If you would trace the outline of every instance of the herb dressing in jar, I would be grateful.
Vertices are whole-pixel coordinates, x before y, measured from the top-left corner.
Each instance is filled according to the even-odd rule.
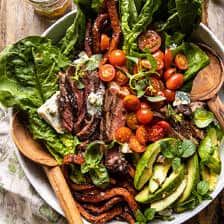
[[[35,10],[36,13],[42,16],[46,17],[51,20],[57,19],[58,18],[62,16],[66,13],[71,10],[72,6],[72,0],[28,0],[33,6]]]

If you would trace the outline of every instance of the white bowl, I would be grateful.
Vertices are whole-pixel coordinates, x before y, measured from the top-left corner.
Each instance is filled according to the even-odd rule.
[[[18,150],[15,151],[17,155],[20,163],[28,179],[32,185],[43,199],[53,208],[62,215],[64,214],[50,185],[46,177],[44,171],[40,167],[40,166],[30,161],[20,154]],[[216,51],[224,61],[224,48],[220,41],[216,37],[205,25],[201,24],[198,28],[194,33],[193,36],[197,41],[204,42]],[[60,19],[43,33],[42,35],[52,39],[56,43],[64,34],[67,28],[72,24],[76,11],[72,11]],[[149,223],[174,224],[179,224],[184,222],[191,218],[197,214],[212,202],[212,200],[208,201],[203,201],[198,207],[191,211],[189,211],[179,214],[174,215],[175,219],[171,221],[155,221]],[[215,190],[212,194],[212,197],[215,198],[221,191],[224,187],[224,165],[222,165],[222,170],[219,179],[218,183]],[[221,156],[222,164],[224,164],[224,151],[222,148],[221,152]],[[223,88],[220,92],[221,98],[224,100]],[[119,223],[115,221],[111,223]],[[85,223],[89,223],[86,220]]]

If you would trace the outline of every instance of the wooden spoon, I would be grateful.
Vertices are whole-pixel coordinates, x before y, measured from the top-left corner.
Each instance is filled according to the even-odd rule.
[[[73,197],[68,186],[61,170],[57,163],[48,153],[44,151],[41,145],[37,142],[33,140],[31,135],[29,132],[20,121],[17,113],[13,117],[11,125],[11,135],[16,145],[22,154],[33,161],[39,164],[44,165],[44,169],[46,173],[50,183],[65,214],[67,221],[71,224],[81,224],[83,223],[79,212],[76,205]]]
[[[224,78],[224,67],[222,61],[212,49],[207,46],[203,44],[199,44],[206,52],[210,59],[210,64],[201,70],[197,75],[193,82],[193,84],[191,92],[191,100],[194,101],[201,101],[208,100],[208,105],[210,109],[215,115],[223,129],[224,129],[224,106],[219,96],[217,95],[219,91],[223,84]]]

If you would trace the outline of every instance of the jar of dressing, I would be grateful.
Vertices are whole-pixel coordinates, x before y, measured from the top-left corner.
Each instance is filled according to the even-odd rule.
[[[33,6],[35,10],[36,13],[42,16],[46,17],[51,20],[54,20],[62,16],[72,9],[72,0],[28,0]]]

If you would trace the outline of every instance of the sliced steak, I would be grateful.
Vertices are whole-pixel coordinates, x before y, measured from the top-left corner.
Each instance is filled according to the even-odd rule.
[[[67,131],[76,135],[83,141],[88,140],[94,140],[99,139],[99,130],[100,120],[102,113],[102,105],[98,105],[97,109],[98,113],[89,113],[87,106],[89,103],[88,99],[90,94],[94,94],[98,95],[99,90],[101,95],[103,103],[104,91],[104,87],[100,80],[96,71],[92,72],[86,72],[86,73],[81,80],[85,86],[84,89],[78,89],[77,85],[73,79],[74,70],[71,66],[65,73],[60,73],[59,77],[60,81],[60,90],[59,103],[60,113],[63,125],[63,126]]]
[[[106,90],[104,102],[104,106],[103,110],[104,114],[100,127],[101,131],[101,139],[103,139],[107,141],[110,141],[114,139],[114,134],[117,129],[125,125],[126,117],[126,112],[123,106],[123,100],[120,94],[120,88],[117,84],[111,83],[107,90]],[[115,86],[115,84],[116,85],[116,89]]]

